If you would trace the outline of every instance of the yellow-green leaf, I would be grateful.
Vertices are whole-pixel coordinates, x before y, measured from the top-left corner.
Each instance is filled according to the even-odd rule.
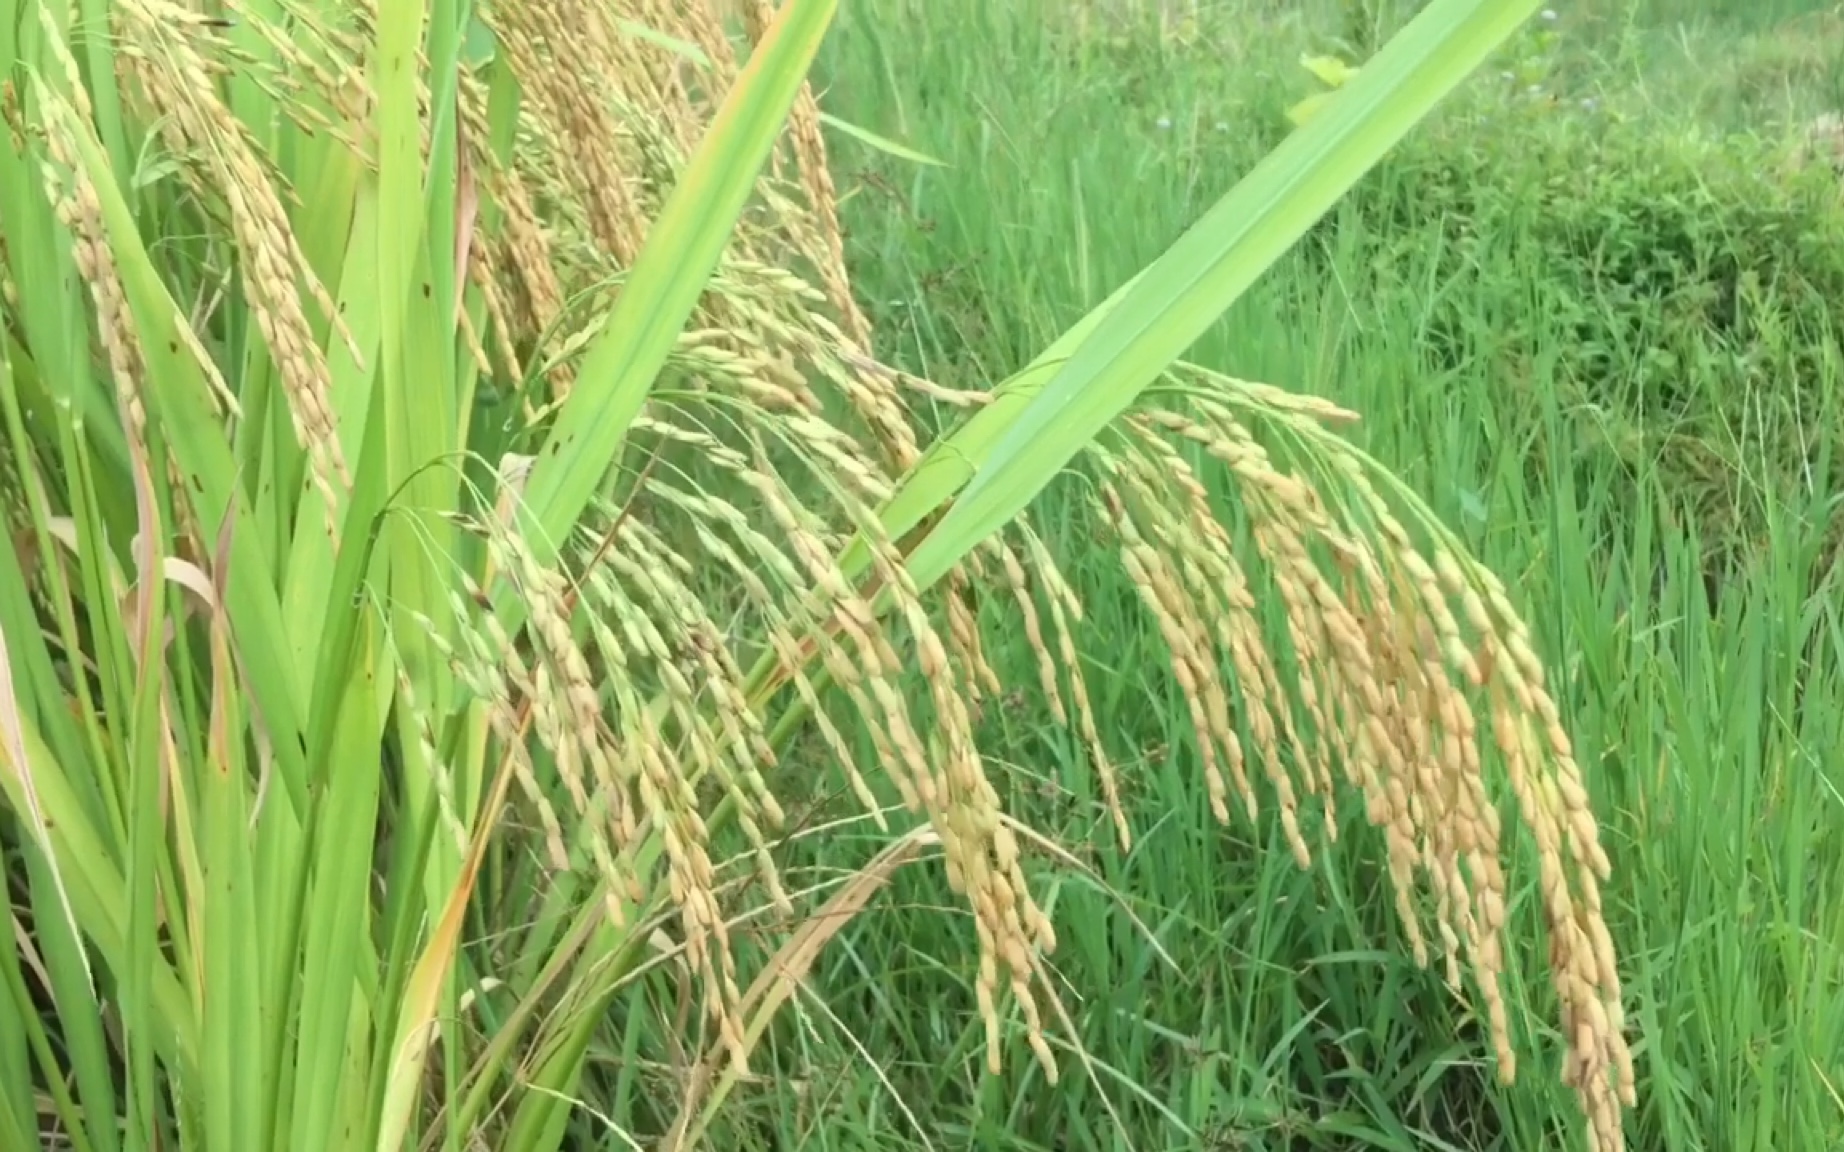
[[[1360,70],[1335,56],[1314,56],[1302,55],[1300,62],[1302,66],[1330,88],[1336,89],[1345,86]]]

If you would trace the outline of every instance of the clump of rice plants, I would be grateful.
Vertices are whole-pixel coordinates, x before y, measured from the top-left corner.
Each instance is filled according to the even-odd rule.
[[[1030,391],[957,392],[884,366],[852,296],[807,66],[831,13],[824,3],[742,6],[743,54],[711,8],[500,0],[469,18],[451,7],[287,4],[222,19],[159,0],[128,0],[79,28],[42,3],[16,5],[7,120],[19,146],[0,166],[9,328],[5,496],[15,524],[0,570],[7,853],[26,871],[23,924],[0,957],[19,1015],[0,1038],[0,1139],[72,1134],[91,1147],[400,1147],[410,1141],[560,1148],[602,1029],[682,1074],[663,1115],[631,1109],[612,1122],[680,1147],[698,1144],[814,957],[901,863],[932,847],[978,928],[976,1004],[997,1069],[1011,1001],[1044,1074],[1053,1077],[1052,920],[1034,895],[1026,843],[990,782],[972,718],[1003,687],[982,653],[994,625],[970,600],[996,593],[1039,657],[1040,689],[1082,736],[1125,844],[1132,836],[1072,637],[1084,610],[1027,513],[969,529],[958,502],[995,501],[985,471],[929,495],[953,461],[1000,443]],[[1501,987],[1509,960],[1495,759],[1536,849],[1570,1084],[1598,1148],[1617,1149],[1633,1081],[1614,950],[1600,910],[1608,863],[1544,672],[1503,589],[1402,485],[1328,429],[1352,413],[1216,373],[1168,371],[1078,453],[1122,567],[1160,628],[1192,718],[1212,808],[1257,817],[1260,774],[1303,866],[1302,806],[1351,791],[1380,830],[1417,961],[1471,966],[1505,1077],[1516,1072]],[[832,891],[789,891],[776,864],[786,743],[806,728],[869,815],[908,821],[894,849]],[[1233,513],[1215,504],[1184,453],[1196,448],[1234,483]],[[971,410],[954,432],[924,445],[922,401]],[[768,909],[783,927],[752,946],[736,928]],[[1028,504],[1047,474],[996,497]],[[671,988],[667,1012],[628,992]]]

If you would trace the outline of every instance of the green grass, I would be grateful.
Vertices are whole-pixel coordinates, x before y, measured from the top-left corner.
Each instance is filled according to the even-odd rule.
[[[1844,699],[1844,578],[1827,565],[1844,501],[1834,449],[1844,432],[1837,335],[1802,275],[1822,284],[1844,232],[1810,239],[1752,299],[1749,325],[1715,334],[1671,292],[1594,297],[1529,202],[1525,139],[1593,158],[1606,179],[1582,181],[1583,218],[1644,241],[1655,222],[1636,216],[1660,170],[1633,140],[1693,150],[1747,125],[1770,141],[1831,98],[1836,61],[1782,30],[1816,5],[1695,6],[1651,5],[1593,4],[1542,53],[1562,106],[1494,134],[1467,128],[1465,112],[1426,128],[1316,235],[1257,285],[1189,355],[1210,368],[1334,397],[1365,416],[1354,437],[1417,488],[1514,591],[1542,641],[1615,863],[1607,910],[1624,962],[1640,1084],[1630,1146],[1675,1152],[1844,1147]],[[1125,769],[1138,839],[1130,854],[1115,848],[1082,758],[1044,714],[1023,642],[1001,665],[1015,696],[987,722],[1010,763],[1011,804],[1082,849],[1094,879],[1065,868],[1044,879],[1063,941],[1054,959],[1081,1048],[1054,1089],[1022,1063],[996,1079],[983,1072],[964,917],[943,915],[933,878],[899,878],[896,895],[841,934],[800,1003],[803,1026],[778,1039],[812,1075],[743,1094],[720,1135],[734,1147],[1064,1149],[1530,1149],[1572,1146],[1579,1124],[1546,1035],[1512,1087],[1495,1083],[1479,1027],[1433,972],[1412,967],[1390,909],[1379,841],[1354,818],[1338,830],[1348,845],[1303,874],[1292,866],[1275,821],[1217,827],[1194,780],[1188,722],[1151,625],[1061,485],[1038,502],[1042,525],[1091,607],[1090,677],[1104,730],[1143,753]],[[848,6],[823,68],[831,112],[946,162],[921,169],[836,137],[859,290],[872,305],[887,356],[957,385],[996,383],[1161,250],[1279,137],[1284,108],[1311,90],[1294,57],[1335,43],[1336,6],[1249,19],[1250,5],[1206,5],[1190,27],[1129,19],[1083,38],[1058,5],[877,1]],[[1456,257],[1449,220],[1405,218],[1445,150],[1485,234]],[[1762,242],[1712,215],[1687,278],[1747,264]],[[1643,339],[1585,357],[1575,302],[1591,319],[1632,321]],[[876,846],[844,829],[803,861],[816,872],[856,867]],[[1514,1027],[1528,1039],[1554,1018],[1546,987],[1513,985]],[[1517,938],[1544,947],[1528,881],[1512,911]],[[1581,141],[1611,103],[1628,134],[1589,152]],[[1714,179],[1709,212],[1754,194]],[[1701,66],[1727,45],[1726,73]]]

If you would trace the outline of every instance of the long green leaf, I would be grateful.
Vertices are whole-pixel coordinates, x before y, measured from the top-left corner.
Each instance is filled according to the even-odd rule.
[[[256,875],[251,849],[242,735],[239,718],[245,711],[236,683],[229,624],[220,601],[213,607],[209,639],[213,690],[208,736],[209,760],[199,769],[201,864],[205,886],[200,905],[204,936],[200,1021],[202,1058],[209,1087],[204,1090],[205,1145],[214,1152],[252,1146],[261,1142],[261,1113],[268,1086],[263,1083],[263,1020],[260,1008],[261,956],[253,942],[260,938],[256,910]],[[220,594],[227,585],[228,551],[221,536],[213,576]]]
[[[1536,10],[1539,0],[1434,0],[1343,88],[1319,115],[1265,158],[1152,266],[1010,426],[948,512],[909,557],[912,574],[922,588],[938,580],[974,546],[1018,514],[1065,464],[1128,406],[1377,162]]]
[[[64,885],[84,933],[95,941],[98,955],[123,957],[127,950],[129,885],[105,836],[86,817],[68,772],[55,758],[35,727],[27,723],[21,729],[26,761],[51,831],[51,851],[65,868],[57,882]],[[154,1037],[157,1052],[190,1081],[199,1075],[197,1036],[186,991],[164,957],[152,964],[152,995],[165,1028]],[[64,934],[64,920],[40,907],[34,921],[42,946],[49,948]],[[0,794],[14,811],[25,811],[26,802],[17,773],[0,771]],[[83,973],[74,953],[46,959],[54,981],[62,972]],[[30,875],[35,890],[51,891],[52,879],[45,872]],[[35,850],[27,858],[29,868],[39,869],[44,857]],[[83,1003],[88,993],[71,997],[71,1003]]]
[[[1143,272],[1133,277],[1037,356],[1028,366],[1005,381],[995,392],[992,402],[979,409],[951,435],[933,441],[881,510],[882,530],[894,539],[902,537],[957,493],[989,458],[1006,431],[1088,336],[1112,313],[1113,308],[1145,277]],[[869,566],[871,555],[862,533],[855,536],[840,560],[845,575],[856,578]]]
[[[836,10],[838,0],[789,0],[762,37],[661,212],[602,331],[585,355],[578,382],[540,451],[523,496],[539,532],[532,544],[542,562],[553,558],[555,545],[574,525],[616,454],[718,263]],[[494,601],[494,611],[522,620],[513,590],[503,585]]]
[[[67,107],[60,110],[72,124],[71,138],[80,164],[96,190],[100,214],[147,361],[147,397],[173,451],[197,515],[206,523],[220,522],[227,510],[237,518],[233,567],[237,574],[226,597],[235,632],[255,651],[288,651],[272,566],[257,544],[260,537],[237,476],[230,445],[224,440],[205,378],[179,330],[182,315],[141,239],[132,210],[116,188],[105,157],[92,134],[78,125]],[[248,664],[254,702],[272,737],[278,776],[297,810],[306,806],[301,687],[291,661],[271,660]],[[35,95],[42,100],[51,94],[35,75]]]

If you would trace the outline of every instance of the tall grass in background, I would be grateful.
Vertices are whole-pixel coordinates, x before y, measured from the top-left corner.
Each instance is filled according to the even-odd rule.
[[[1720,23],[1743,29],[1768,27],[1833,7],[1826,0],[1676,0],[1588,0],[1582,8],[1622,12],[1643,23],[1666,26]]]
[[[1614,843],[1607,915],[1633,956],[1638,1090],[1630,1146],[1673,1151],[1844,1147],[1844,575],[1844,395],[1840,394],[1844,229],[1835,179],[1797,161],[1811,117],[1843,105],[1844,30],[1807,4],[1790,24],[1702,5],[1683,29],[1666,6],[1571,5],[1512,44],[1187,354],[1207,366],[1330,398],[1362,414],[1351,436],[1405,476],[1506,579],[1538,628]],[[1121,769],[1124,801],[1144,831],[1129,852],[1107,843],[1098,787],[1024,691],[1004,723],[1009,802],[1088,850],[1098,881],[1060,880],[1054,907],[1070,924],[1056,962],[1098,1076],[1049,1089],[1023,1072],[995,1083],[970,1067],[971,1036],[930,1006],[956,994],[955,939],[924,914],[880,913],[854,926],[816,979],[835,1007],[811,1044],[837,1061],[820,1125],[814,1084],[789,1097],[783,1145],[1019,1148],[1526,1149],[1566,1146],[1574,1105],[1545,1077],[1495,1084],[1476,1015],[1435,1006],[1380,898],[1382,845],[1353,827],[1349,847],[1307,876],[1285,864],[1275,833],[1223,837],[1185,782],[1195,755],[1178,691],[1151,653],[1158,639],[1109,565],[1075,561],[1068,574],[1089,602],[1098,723],[1140,750]],[[1183,229],[1285,130],[1285,110],[1317,87],[1299,54],[1344,51],[1341,5],[1085,5],[1086,24],[1059,5],[881,2],[848,12],[821,65],[829,108],[943,163],[893,161],[836,137],[855,275],[890,355],[909,369],[972,386],[1003,377]],[[1039,530],[1078,557],[1096,529],[1082,502],[1049,497]],[[1516,1030],[1546,1034],[1545,992],[1519,986]],[[859,1052],[946,1052],[854,1073]],[[1019,646],[993,656],[1006,680],[1029,681],[1030,660]],[[1158,949],[1136,940],[1115,899],[1152,929]],[[1532,925],[1534,891],[1514,895],[1512,924]]]
[[[1617,959],[1601,908],[1610,866],[1543,665],[1505,589],[1408,488],[1337,436],[1346,408],[1174,361],[1536,5],[1436,0],[1303,129],[1004,380],[948,389],[877,361],[845,274],[819,117],[803,79],[837,7],[823,0],[743,4],[732,30],[703,5],[254,3],[211,14],[159,0],[63,4],[0,0],[7,150],[0,152],[5,537],[0,542],[0,779],[10,932],[0,950],[0,1147],[440,1150],[740,1146],[766,1141],[751,1105],[786,1105],[832,1139],[881,1142],[825,1097],[841,1080],[807,1044],[832,1004],[806,980],[831,944],[914,859],[936,860],[961,909],[959,946],[929,956],[964,989],[902,1002],[985,1051],[985,1086],[1074,1069],[1105,1104],[1129,1081],[1070,1015],[1054,959],[1060,896],[1098,874],[1003,808],[982,749],[1018,715],[1021,682],[1056,723],[1068,780],[1100,794],[1108,826],[1073,843],[1131,852],[1170,817],[1123,809],[1119,715],[1144,677],[1171,676],[1187,736],[1171,743],[1170,813],[1272,815],[1275,854],[1310,867],[1349,793],[1386,848],[1378,875],[1409,957],[1442,973],[1509,1082],[1517,1069],[1511,1017],[1541,999],[1591,1146],[1616,1152],[1633,1085]],[[1110,667],[1081,660],[1084,613],[1159,642]],[[1100,925],[1145,957],[1171,925],[1087,910],[1070,926],[1091,950]],[[1026,510],[1057,479],[1060,561]],[[1541,890],[1508,921],[1506,863]],[[887,1078],[878,1108],[936,1111]],[[986,651],[1030,657],[1033,676],[1000,678]],[[1093,577],[1115,573],[1085,601],[1062,573],[1070,560]],[[935,1036],[885,1034],[886,1052],[928,1054]],[[845,792],[846,815],[804,803]],[[932,428],[923,408],[968,413]],[[887,955],[885,991],[909,974]],[[1018,1041],[1035,1072],[1000,1057]]]

